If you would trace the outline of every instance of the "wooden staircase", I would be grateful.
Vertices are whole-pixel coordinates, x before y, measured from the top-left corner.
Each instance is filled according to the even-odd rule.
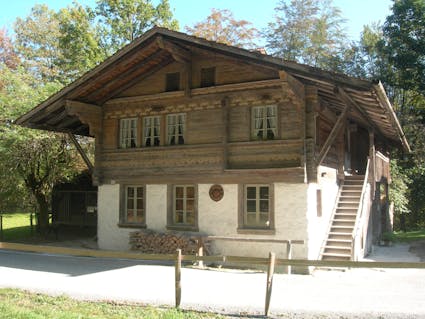
[[[361,175],[354,175],[352,176],[345,176],[345,179],[340,187],[340,193],[337,201],[334,215],[330,227],[327,239],[321,255],[322,260],[346,261],[351,260],[352,252],[352,236],[356,221],[357,213],[359,207],[363,184],[365,176]]]

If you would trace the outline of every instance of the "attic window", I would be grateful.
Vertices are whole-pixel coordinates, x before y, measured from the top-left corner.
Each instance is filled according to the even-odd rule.
[[[168,92],[172,91],[176,91],[180,90],[180,73],[178,72],[174,72],[176,73],[167,73],[166,76],[166,91]]]
[[[202,68],[201,71],[201,82],[200,86],[203,87],[207,87],[214,86],[215,84],[215,67],[212,67],[208,68]]]

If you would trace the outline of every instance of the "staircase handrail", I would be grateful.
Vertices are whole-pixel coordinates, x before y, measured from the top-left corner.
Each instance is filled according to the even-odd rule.
[[[370,161],[370,157],[368,157],[367,163],[364,180],[363,182],[362,189],[356,216],[355,225],[353,229],[352,238],[352,246],[351,255],[352,253],[351,259],[354,260],[355,256],[356,240],[359,232],[360,226],[360,221],[362,218],[363,213],[364,209],[364,200],[368,182],[369,175]]]

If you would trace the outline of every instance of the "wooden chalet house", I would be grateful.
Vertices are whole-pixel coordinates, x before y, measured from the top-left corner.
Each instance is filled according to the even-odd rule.
[[[101,249],[129,249],[129,233],[144,228],[162,232],[170,231],[233,237],[305,240],[305,245],[294,247],[294,258],[314,258],[355,259],[367,252],[371,244],[392,223],[388,214],[387,186],[390,181],[388,151],[391,146],[409,147],[392,107],[381,84],[329,72],[262,54],[155,27],[17,120],[18,124],[33,128],[95,137],[96,145],[93,179],[98,187],[98,244]],[[271,250],[283,257],[286,249],[282,244],[258,243],[241,243],[218,241],[213,246],[214,252],[229,255],[266,256]]]

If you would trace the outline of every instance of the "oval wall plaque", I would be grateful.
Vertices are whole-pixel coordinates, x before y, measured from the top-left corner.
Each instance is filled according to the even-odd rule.
[[[210,198],[215,201],[219,201],[223,198],[224,192],[224,191],[221,185],[217,185],[217,184],[211,186],[209,192]]]

